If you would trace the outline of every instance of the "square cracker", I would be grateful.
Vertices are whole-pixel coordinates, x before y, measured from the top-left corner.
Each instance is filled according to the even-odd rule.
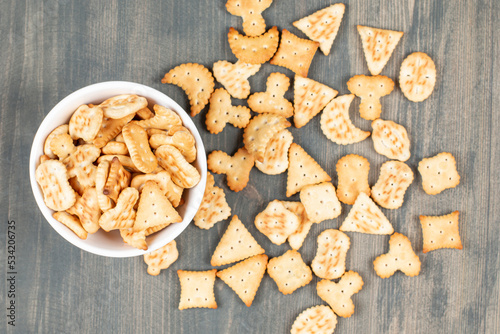
[[[443,248],[449,248],[462,249],[462,245],[460,237],[458,224],[459,220],[459,211],[455,211],[447,215],[439,216],[419,216],[422,228],[423,236],[423,252],[426,253],[433,250]]]
[[[181,292],[179,310],[182,310],[192,308],[209,308],[216,309],[217,305],[214,293],[214,287],[217,269],[213,269],[206,271],[192,271],[178,270],[177,272],[179,277],[181,288]]]
[[[427,194],[434,195],[438,194],[447,189],[456,187],[460,182],[460,176],[457,171],[455,159],[451,153],[444,152],[438,154],[434,157],[422,159],[419,163],[418,170],[422,177],[422,185],[424,190]]]
[[[335,188],[331,182],[325,182],[320,184],[304,186],[300,192],[300,199],[305,208],[308,218],[315,223],[319,223],[325,220],[337,218],[341,213],[342,208],[336,194]]]
[[[292,293],[297,289],[306,285],[312,280],[312,270],[306,265],[301,256],[300,253],[295,250],[289,250],[282,255],[271,259],[266,267],[269,275],[276,283],[280,292],[286,295]]]

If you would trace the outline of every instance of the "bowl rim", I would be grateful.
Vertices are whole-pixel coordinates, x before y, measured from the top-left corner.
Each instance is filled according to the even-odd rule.
[[[202,139],[196,126],[187,112],[176,102],[166,94],[154,88],[138,83],[127,81],[106,81],[89,85],[81,88],[68,95],[57,103],[45,116],[38,128],[32,142],[29,161],[29,175],[32,192],[39,209],[46,220],[65,240],[83,250],[100,256],[121,258],[139,256],[153,251],[172,241],[185,230],[192,221],[201,203],[206,185],[207,172],[206,153]],[[135,94],[144,96],[151,105],[151,100],[177,112],[181,118],[185,127],[189,129],[195,138],[197,149],[197,156],[195,164],[201,176],[199,183],[194,188],[184,190],[194,196],[184,203],[185,211],[182,222],[171,225],[156,235],[166,231],[169,227],[173,226],[166,237],[161,238],[162,241],[149,246],[147,251],[134,248],[124,243],[120,249],[104,249],[91,244],[87,240],[93,236],[89,234],[86,240],[81,239],[68,228],[51,216],[54,211],[45,206],[42,192],[36,180],[35,173],[36,168],[39,164],[40,148],[43,155],[43,144],[48,134],[59,125],[67,123],[72,114],[68,111],[69,105],[74,105],[73,113],[80,104],[97,103],[101,102],[105,99],[98,98],[92,101],[92,95],[98,95],[109,90],[108,98],[120,94]],[[65,123],[58,123],[61,112],[67,112],[69,116]],[[107,232],[100,230],[96,233],[110,233],[119,234],[118,230]],[[115,90],[119,93],[110,93]]]

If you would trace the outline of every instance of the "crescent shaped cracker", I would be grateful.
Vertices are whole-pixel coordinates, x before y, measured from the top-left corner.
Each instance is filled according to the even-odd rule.
[[[228,41],[233,54],[240,60],[246,63],[253,64],[263,64],[273,57],[278,47],[279,39],[279,32],[276,26],[274,26],[265,33],[259,36],[254,37],[241,35],[237,30],[231,27],[228,34]]]

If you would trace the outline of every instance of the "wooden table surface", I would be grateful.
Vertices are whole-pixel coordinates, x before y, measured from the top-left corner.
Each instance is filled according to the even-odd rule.
[[[308,307],[325,303],[316,295],[316,276],[308,285],[287,296],[281,294],[272,279],[266,274],[251,308],[246,307],[229,287],[218,279],[214,287],[218,308],[178,311],[180,288],[176,270],[210,270],[210,257],[229,221],[222,221],[206,232],[191,224],[177,239],[180,259],[157,277],[148,276],[142,257],[119,259],[101,257],[82,251],[65,241],[44,219],[35,202],[27,175],[31,142],[43,118],[57,102],[75,90],[93,83],[114,80],[134,81],[159,89],[189,110],[188,98],[179,87],[159,83],[164,73],[180,63],[197,62],[211,68],[216,60],[236,61],[227,42],[227,30],[232,26],[241,31],[241,19],[227,13],[224,0],[191,0],[137,1],[5,0],[0,3],[1,179],[0,270],[4,283],[0,285],[0,333],[288,333],[296,316]],[[500,329],[499,233],[500,229],[500,125],[499,2],[495,0],[423,1],[404,0],[346,1],[346,13],[329,57],[316,53],[308,76],[347,95],[346,81],[356,74],[369,74],[356,28],[357,24],[403,31],[404,35],[382,73],[396,80],[404,57],[417,50],[430,54],[437,66],[437,83],[434,93],[425,101],[417,104],[406,100],[397,85],[393,92],[382,100],[384,117],[407,127],[412,147],[408,163],[416,177],[406,194],[404,204],[399,210],[383,210],[397,231],[409,237],[423,265],[420,275],[411,279],[400,272],[387,279],[380,279],[373,270],[372,259],[387,251],[389,237],[350,233],[351,247],[347,256],[347,268],[359,272],[365,282],[362,290],[353,297],[355,312],[351,318],[339,318],[336,333],[498,333]],[[273,199],[285,199],[286,175],[268,176],[253,168],[248,186],[239,193],[230,192],[222,175],[216,175],[216,184],[224,189],[233,213],[238,215],[270,257],[282,255],[290,246],[273,244],[253,226],[254,217]],[[327,172],[337,186],[336,160],[353,152],[367,158],[371,166],[369,178],[371,186],[376,182],[381,164],[388,160],[374,151],[371,138],[355,145],[339,146],[327,140],[320,130],[319,117],[301,129],[289,128],[295,139]],[[460,210],[459,228],[464,248],[438,250],[423,254],[419,215],[440,215]],[[424,194],[417,168],[420,159],[445,151],[454,154],[461,179],[460,185],[435,196]],[[306,37],[291,23],[333,3],[329,1],[277,0],[263,13],[267,24]],[[206,110],[194,118],[208,152],[219,149],[232,154],[242,145],[242,130],[229,126],[219,135],[211,135],[204,126]],[[7,261],[7,222],[16,222],[16,280],[15,285],[16,327],[9,326],[6,309],[10,304]],[[317,234],[328,228],[338,228],[351,207],[344,204],[341,217],[313,226],[299,253],[309,265],[315,255]],[[250,78],[253,93],[264,90],[266,78],[271,72],[281,72],[293,79],[292,71],[265,63],[258,74]],[[368,131],[371,123],[359,117],[357,100],[350,109],[354,124]],[[292,88],[285,96],[293,101]]]

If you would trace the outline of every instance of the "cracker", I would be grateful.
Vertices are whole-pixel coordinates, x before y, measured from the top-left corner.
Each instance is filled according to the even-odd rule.
[[[250,64],[263,64],[273,57],[278,47],[279,39],[279,32],[276,26],[274,26],[262,35],[258,36],[243,36],[235,29],[231,27],[228,34],[228,40],[232,53],[242,62]]]
[[[128,150],[133,163],[142,173],[150,173],[156,169],[158,165],[158,162],[149,145],[148,137],[146,131],[140,126],[134,123],[130,123],[123,127],[122,132]]]
[[[123,127],[134,118],[134,113],[119,119],[114,119],[106,117],[103,117],[100,130],[93,141],[93,143],[96,147],[101,148],[105,146],[111,140],[119,135]],[[118,141],[117,139],[114,140]]]
[[[247,307],[251,306],[266,270],[266,268],[268,261],[268,256],[264,254],[259,255],[247,259],[227,269],[217,272],[217,276],[222,280],[237,294]]]
[[[234,64],[224,60],[213,63],[213,74],[217,81],[220,82],[231,96],[238,99],[246,99],[250,93],[250,84],[248,78],[258,72],[261,66],[260,64],[248,64],[239,60]]]
[[[67,210],[68,213],[78,216],[80,222],[82,226],[88,233],[92,234],[98,231],[100,227],[99,224],[99,219],[101,215],[101,210],[99,206],[96,189],[95,187],[91,187],[93,188],[88,188],[84,191],[82,196],[77,198],[76,202],[72,207]]]
[[[308,219],[304,206],[301,202],[281,201],[285,208],[294,213],[298,217],[299,221],[299,226],[295,232],[289,235],[288,242],[291,248],[296,250],[300,249],[312,226],[313,222]]]
[[[285,118],[278,115],[267,113],[260,114],[252,118],[243,133],[243,142],[248,152],[254,156],[256,161],[262,162],[265,154],[266,148],[269,142],[274,135],[291,125]]]
[[[115,155],[102,155],[97,159],[97,163],[99,164],[104,161],[107,161],[111,163],[114,157],[118,158],[119,162],[128,170],[135,173],[141,173],[141,172],[135,165],[132,160],[129,156],[123,155],[113,154]]]
[[[310,268],[306,265],[301,256],[300,253],[295,250],[289,250],[282,255],[269,260],[267,267],[267,271],[270,277],[274,280],[278,287],[279,291],[286,295],[293,293],[297,289],[309,284],[312,279],[312,273]]]
[[[389,252],[379,256],[373,261],[374,268],[378,276],[382,278],[387,278],[393,275],[398,270],[402,271],[405,275],[412,277],[418,275],[420,271],[421,265],[419,258],[412,249],[411,243],[407,237],[397,232],[390,236],[389,245]]]
[[[217,305],[214,293],[214,287],[217,269],[213,269],[206,271],[192,271],[178,270],[177,272],[180,280],[181,290],[179,310],[182,310],[192,308],[207,308],[216,309]]]
[[[285,172],[288,168],[289,163],[288,158],[288,152],[291,145],[293,141],[293,137],[290,131],[284,129],[275,134],[268,143],[265,152],[264,157],[262,162],[255,161],[255,166],[262,172],[269,175],[277,175]]]
[[[290,79],[285,75],[278,72],[274,72],[269,75],[266,82],[266,92],[258,92],[251,95],[250,96],[247,101],[248,105],[254,112],[261,113],[270,113],[279,115],[286,118],[292,116],[294,111],[293,104],[284,97],[284,96],[290,85]]]
[[[71,186],[75,191],[77,194],[81,196],[88,187],[85,187],[81,185],[76,177],[73,177],[68,180]]]
[[[340,96],[330,101],[325,107],[321,116],[320,125],[321,123],[321,130],[326,137],[333,142],[340,145],[347,145],[363,141],[370,135],[370,131],[364,131],[354,126],[349,116],[349,107],[354,98],[353,94]]]
[[[152,227],[169,225],[173,223],[177,223],[182,222],[182,218],[164,194],[156,182],[150,180],[146,182],[142,189],[134,225],[134,232],[147,229]]]
[[[103,212],[108,210],[112,208],[115,204],[108,196],[104,195],[103,191],[108,178],[111,162],[109,161],[101,161],[98,165],[96,172],[95,182],[96,194],[98,203],[100,208]]]
[[[271,64],[281,66],[289,69],[299,75],[307,78],[309,68],[313,58],[320,43],[309,40],[300,38],[291,33],[287,30],[283,28],[280,44],[278,49],[274,56],[270,61]]]
[[[207,181],[203,198],[199,208],[193,220],[195,225],[203,229],[210,229],[218,222],[227,219],[231,214],[231,209],[227,202],[223,189],[214,185],[214,178],[212,174],[208,172],[207,175]]]
[[[214,151],[209,154],[207,160],[207,167],[213,172],[219,174],[226,174],[228,187],[233,191],[238,192],[245,188],[249,180],[250,172],[254,164],[254,158],[244,147],[239,149],[233,156],[230,156],[226,153],[222,151]]]
[[[359,108],[360,116],[365,119],[370,120],[374,120],[380,117],[382,110],[380,99],[382,97],[390,94],[394,87],[394,81],[385,76],[379,75],[374,76],[356,75],[347,81],[347,86],[350,92],[361,98],[361,102]]]
[[[71,230],[81,239],[85,240],[87,237],[87,232],[82,226],[78,218],[63,211],[58,211],[60,212],[54,212],[52,216],[55,219],[63,224]]]
[[[160,166],[170,173],[173,182],[177,185],[183,188],[191,188],[198,184],[201,176],[198,170],[186,160],[180,151],[175,147],[171,145],[163,145],[156,149],[155,154],[158,160]]]
[[[155,115],[148,107],[144,107],[136,112],[136,116],[140,119],[144,120],[149,119],[155,116]]]
[[[268,8],[271,4],[273,0],[228,0],[226,3],[226,10],[233,15],[242,17],[243,21],[243,30],[247,36],[258,36],[264,33],[266,26],[264,18],[262,16],[262,12]]]
[[[177,185],[173,182],[169,173],[163,170],[157,173],[143,174],[138,175],[134,176],[131,181],[130,186],[136,188],[140,192],[145,183],[150,180],[155,181],[160,188],[162,192],[168,199],[174,207],[178,207],[182,198],[183,188]]]
[[[317,239],[318,246],[315,258],[312,260],[311,267],[315,275],[324,279],[335,279],[341,277],[345,271],[346,256],[350,246],[350,239],[346,234],[340,231],[332,229],[327,229],[320,234]]]
[[[70,119],[69,124],[69,133],[74,140],[81,138],[86,142],[90,142],[94,140],[100,130],[103,119],[103,110],[98,106],[94,106],[90,107],[87,105],[81,105],[73,114]]]
[[[231,95],[223,88],[219,88],[215,90],[210,99],[210,106],[206,116],[206,125],[209,132],[213,134],[218,134],[224,129],[227,123],[229,123],[238,128],[244,128],[249,123],[251,116],[251,110],[245,106],[233,106],[231,102]]]
[[[41,164],[46,161],[48,160],[52,160],[51,159],[48,155],[43,154],[45,155],[41,155],[39,160],[39,164]]]
[[[331,182],[325,182],[315,185],[309,185],[302,188],[300,192],[300,199],[305,208],[308,217],[312,222],[317,223],[327,220],[337,218],[341,213],[342,208],[336,194],[335,188]]]
[[[42,191],[44,200],[47,207],[55,211],[63,211],[73,206],[76,201],[76,196],[75,192],[67,180],[69,179],[66,167],[60,161],[54,160],[48,160],[36,167],[35,174],[36,179]]]
[[[139,198],[139,192],[134,188],[128,187],[123,190],[118,198],[116,205],[114,208],[108,210],[102,214],[99,220],[99,224],[104,231],[108,232],[115,229],[124,229],[133,227],[136,216],[136,212],[134,209],[135,204]]]
[[[420,52],[415,52],[406,57],[402,64],[400,69],[399,82],[400,88],[407,99],[414,102],[421,102],[428,98],[432,93],[434,89],[436,81],[436,70],[434,62],[427,54]]]
[[[52,138],[50,142],[50,146],[51,152],[57,156],[61,160],[63,160],[71,154],[76,150],[76,148],[70,135],[66,133],[56,135]]]
[[[375,151],[380,154],[385,156],[391,159],[395,159],[401,161],[405,161],[409,159],[411,155],[410,150],[410,141],[406,130],[403,126],[388,120],[378,119],[372,122],[372,129],[373,127],[372,137]]]
[[[365,56],[369,71],[373,75],[379,75],[390,58],[401,37],[403,36],[403,32],[374,28],[358,25],[357,29],[361,39]]]
[[[56,157],[56,155],[51,151],[50,146],[51,142],[54,137],[61,134],[69,134],[69,126],[68,124],[64,124],[55,128],[46,138],[44,143],[43,152],[44,150],[44,155],[46,155],[51,159],[57,158]]]
[[[297,230],[300,224],[298,217],[292,212],[285,208],[281,201],[277,200],[272,200],[267,206],[265,210],[256,215],[254,222],[259,231],[269,238],[271,242],[277,245],[283,244],[291,234]]]
[[[150,137],[149,142],[151,147],[155,149],[162,145],[171,145],[177,148],[183,155],[187,162],[191,163],[195,161],[197,152],[195,138],[188,129],[174,132],[172,135],[158,134],[154,134]]]
[[[69,178],[76,176],[78,180],[84,187],[91,186],[95,185],[95,178],[96,166],[93,165],[93,162],[99,157],[100,153],[100,149],[95,146],[91,144],[85,144],[76,147],[76,150],[67,157],[62,161],[65,165],[68,173]]]
[[[424,190],[427,194],[434,195],[438,194],[447,189],[456,187],[460,182],[460,176],[457,171],[455,158],[451,153],[443,152],[431,157],[422,159],[419,163],[418,170],[422,178],[422,185]]]
[[[350,317],[354,312],[355,307],[351,297],[362,289],[363,283],[362,277],[357,272],[351,271],[347,271],[342,277],[338,283],[332,282],[334,281],[323,280],[317,283],[317,293],[320,298],[329,304],[332,309],[338,316],[345,317]]]
[[[131,115],[135,115],[136,112],[146,107],[147,107],[148,103],[147,99],[141,96],[136,95],[132,94],[124,94],[122,95],[115,96],[106,100],[99,105],[103,112],[105,117],[115,119],[121,119],[127,116]]]
[[[101,150],[102,154],[109,155],[128,155],[129,153],[126,144],[123,142],[113,141],[109,141]]]
[[[144,261],[148,266],[147,271],[149,275],[155,276],[159,275],[162,269],[167,269],[171,265],[178,259],[179,253],[176,246],[176,241],[174,240],[162,247],[154,251],[144,255]]]
[[[117,157],[114,157],[111,162],[106,182],[102,190],[102,193],[107,196],[115,202],[117,201],[119,195],[122,190],[129,186],[131,178],[131,173],[125,170],[119,161]]]
[[[179,115],[173,110],[160,105],[154,104],[153,108],[155,112],[154,116],[148,119],[133,122],[136,124],[147,130],[153,129],[157,129],[168,130],[175,126],[182,126],[182,121]]]
[[[293,324],[291,330],[291,334],[333,334],[335,328],[337,323],[337,317],[330,307],[323,305],[319,305],[317,306],[311,307],[305,310],[298,315]]]
[[[308,155],[306,151],[302,147],[295,143],[292,143],[289,151],[289,164],[287,182],[286,196],[289,197],[298,192],[305,186],[331,181],[330,177],[312,157]]]
[[[371,194],[370,187],[368,183],[368,179],[370,164],[367,159],[361,156],[353,154],[349,154],[339,159],[336,165],[336,169],[338,174],[338,183],[337,196],[340,201],[346,204],[353,205],[360,193]]]
[[[148,246],[146,240],[146,230],[143,230],[138,232],[134,232],[132,228],[128,228],[124,229],[120,229],[120,235],[125,243],[135,248],[143,250],[147,250]]]
[[[396,209],[402,206],[406,190],[413,181],[413,173],[410,167],[403,162],[395,161],[387,161],[381,166],[379,178],[375,185],[371,188],[371,195],[375,202],[380,206],[387,209]]]
[[[325,85],[311,79],[302,77],[296,74],[294,82],[294,117],[293,119],[295,127],[300,128],[304,126],[326,106],[338,93],[337,91]]]
[[[356,232],[372,234],[384,234],[391,235],[394,231],[392,225],[382,212],[367,194],[363,192],[361,192],[355,202],[348,215],[338,230],[345,232]]]
[[[220,266],[240,261],[253,256],[266,253],[265,251],[257,242],[236,215],[234,215],[219,242],[212,256],[211,261],[211,266]]]
[[[182,64],[172,69],[167,73],[165,75],[161,82],[165,84],[166,83],[174,84],[182,88],[188,96],[191,106],[191,116],[194,117],[206,106],[213,91],[215,84],[213,75],[207,68],[200,64],[192,63],[188,63],[186,64]]]
[[[423,236],[423,252],[426,253],[433,250],[445,248],[463,249],[459,233],[459,211],[455,211],[449,214],[441,216],[419,216],[422,228]]]
[[[345,5],[341,3],[337,3],[317,11],[314,13],[297,21],[293,22],[294,26],[306,34],[310,39],[319,43],[320,50],[327,56],[330,52],[332,46],[338,32],[345,10]]]

